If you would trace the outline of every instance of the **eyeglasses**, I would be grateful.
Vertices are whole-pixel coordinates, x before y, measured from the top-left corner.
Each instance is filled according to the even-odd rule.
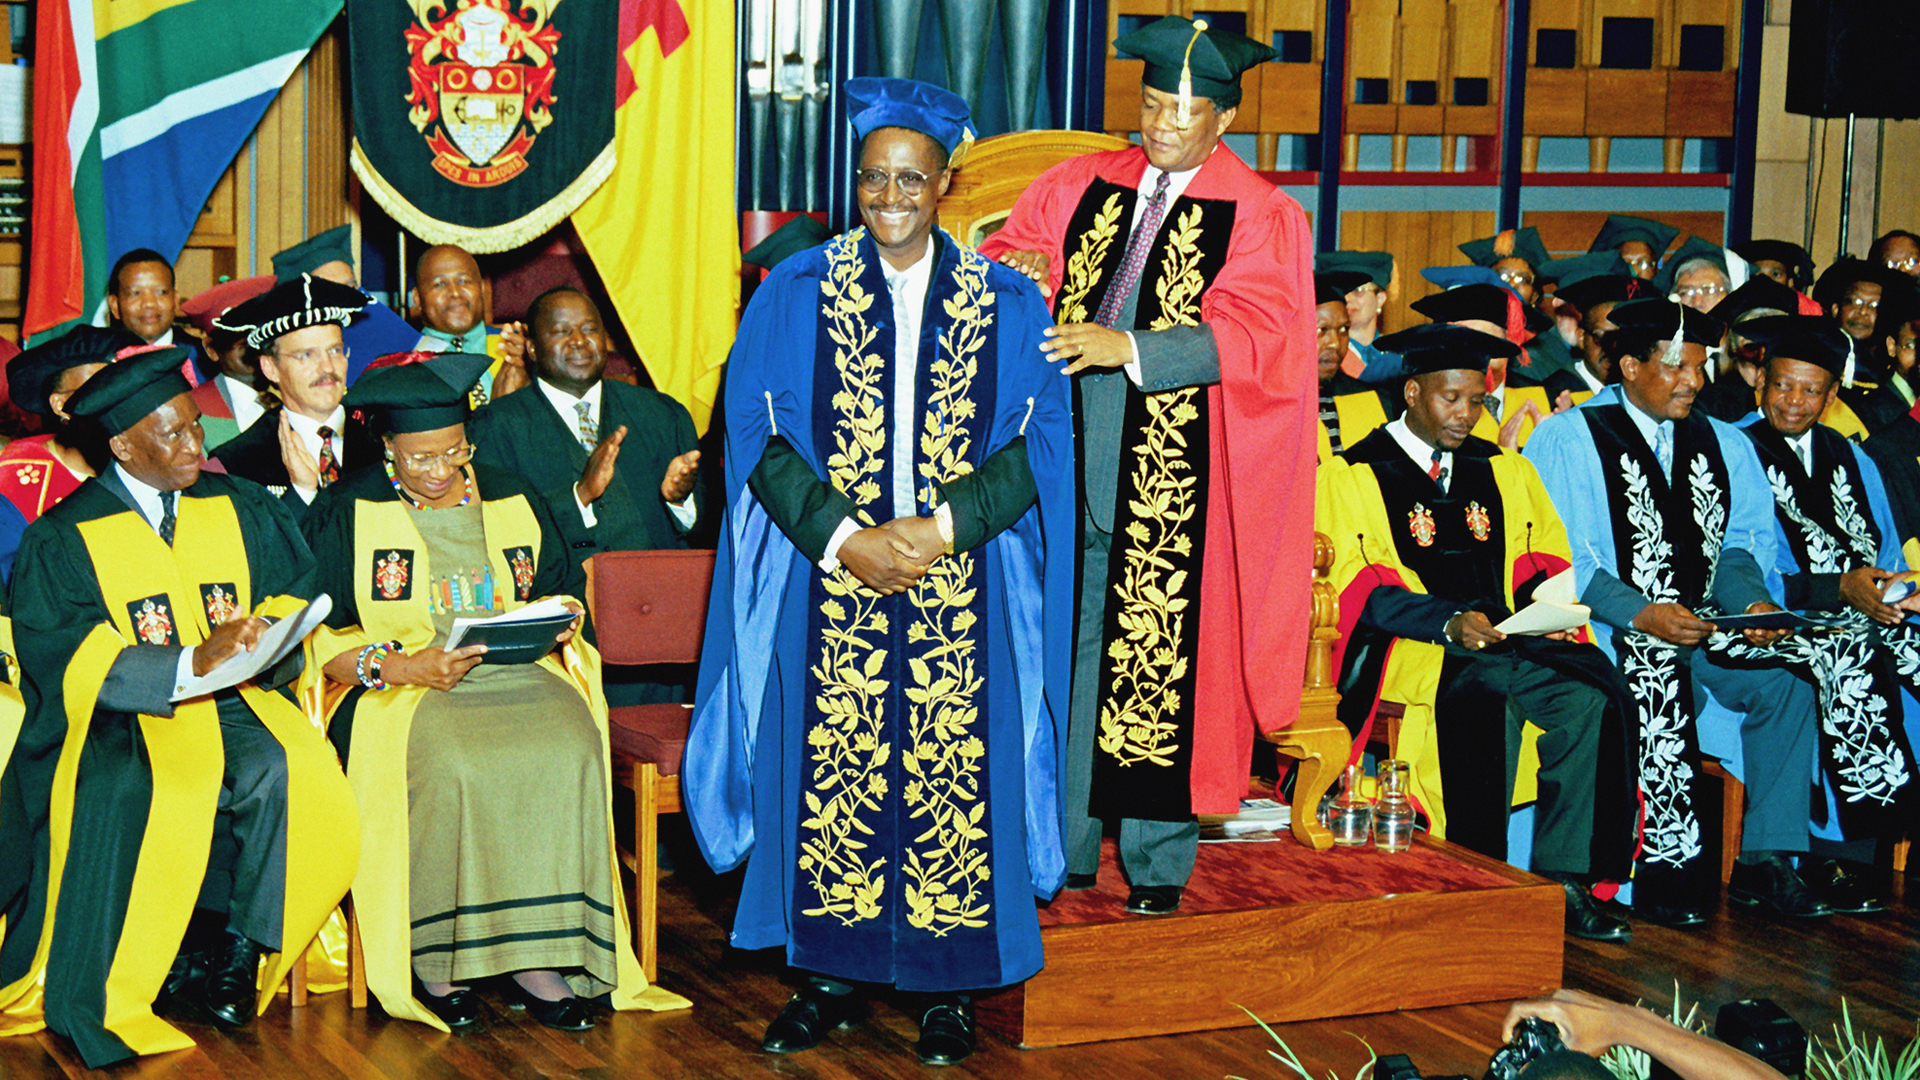
[[[1498,272],[1498,276],[1506,283],[1515,287],[1525,285],[1530,286],[1535,283],[1535,275],[1521,270],[1509,269]]]
[[[1885,260],[1886,267],[1892,269],[1911,274],[1920,268],[1920,257],[1910,256],[1900,260],[1889,259]]]
[[[1876,311],[1880,306],[1881,302],[1879,298],[1866,298],[1850,294],[1843,300],[1842,305],[1846,307],[1863,308]]]
[[[1727,292],[1726,286],[1717,284],[1683,286],[1675,289],[1675,294],[1681,301],[1704,299],[1723,294]]]
[[[346,360],[350,355],[350,348],[344,345],[334,345],[323,349],[307,349],[288,354],[274,353],[275,358],[284,361],[295,361],[305,364],[315,363],[324,358],[330,361]]]
[[[932,178],[916,171],[904,171],[897,173],[889,173],[878,169],[869,168],[859,170],[855,175],[861,190],[869,194],[879,194],[886,189],[890,181],[898,186],[899,190],[908,197],[917,197],[925,191]]]
[[[415,473],[431,471],[436,465],[443,464],[450,468],[459,468],[465,466],[473,457],[478,448],[473,444],[469,443],[440,453],[396,455],[395,459],[410,471]]]
[[[1622,255],[1623,260],[1635,273],[1653,268],[1654,264],[1651,258],[1637,255],[1627,256]]]

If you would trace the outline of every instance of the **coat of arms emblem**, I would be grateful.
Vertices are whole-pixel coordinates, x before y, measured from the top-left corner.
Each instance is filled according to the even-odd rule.
[[[430,165],[449,180],[468,187],[492,187],[512,179],[528,167],[526,155],[538,135],[553,121],[555,54],[561,32],[550,23],[552,11],[562,0],[409,0],[417,21],[405,31],[410,57],[409,118],[435,155]]]
[[[506,552],[514,581],[516,599],[522,603],[531,599],[535,568],[530,547],[509,548]]]
[[[127,605],[136,636],[143,642],[152,645],[166,645],[176,643],[174,623],[172,613],[164,595],[131,602]]]
[[[1435,520],[1430,510],[1421,503],[1416,503],[1414,507],[1408,514],[1409,532],[1420,547],[1427,547],[1433,544],[1437,530]]]
[[[1466,522],[1475,539],[1482,542],[1486,541],[1489,537],[1491,524],[1489,513],[1484,506],[1476,501],[1471,501],[1465,511]]]
[[[391,550],[376,554],[373,570],[373,578],[378,600],[404,600],[410,598],[411,551]]]
[[[201,591],[209,626],[218,626],[229,620],[238,610],[236,590],[231,584],[215,583],[203,586]]]

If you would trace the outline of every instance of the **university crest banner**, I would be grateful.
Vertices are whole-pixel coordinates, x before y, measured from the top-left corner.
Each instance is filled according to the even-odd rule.
[[[384,210],[409,231],[431,244],[452,243],[474,252],[502,251],[533,240],[571,213],[613,170],[615,88],[619,9],[616,0],[350,0],[348,6],[353,82],[353,170]]]

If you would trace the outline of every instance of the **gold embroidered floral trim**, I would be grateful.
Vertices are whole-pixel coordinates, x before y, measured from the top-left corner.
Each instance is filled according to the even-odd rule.
[[[1078,250],[1068,258],[1063,277],[1063,287],[1056,308],[1056,322],[1062,325],[1089,321],[1084,300],[1100,280],[1102,265],[1111,242],[1119,234],[1118,221],[1124,207],[1122,192],[1115,192],[1110,195],[1096,216],[1090,229],[1081,235]]]
[[[827,597],[819,606],[824,619],[820,659],[811,671],[822,687],[814,705],[821,716],[807,732],[812,788],[803,794],[809,816],[800,822],[798,869],[818,897],[819,906],[803,909],[803,916],[832,916],[847,926],[879,916],[886,889],[885,857],[865,855],[873,828],[860,814],[879,815],[888,788],[884,772],[892,747],[885,735],[886,651],[877,644],[890,632],[886,613],[878,610],[880,599],[842,566],[821,578]],[[855,502],[860,520],[872,523],[868,509],[883,493],[875,478],[884,466],[880,453],[885,444],[885,403],[879,384],[885,360],[868,350],[878,333],[864,317],[876,299],[858,283],[865,267],[858,247],[865,230],[855,229],[827,245],[828,272],[821,282],[822,305],[841,385],[831,401],[839,417],[833,429],[834,451],[827,459],[828,482]]]
[[[941,937],[957,927],[982,927],[991,908],[987,841],[981,785],[986,749],[975,731],[979,721],[976,616],[969,608],[975,599],[977,559],[969,552],[938,560],[907,596],[917,615],[906,631],[908,644],[917,653],[908,660],[908,750],[901,764],[909,778],[902,793],[911,820],[924,826],[905,846],[903,870],[908,924]],[[966,422],[975,415],[972,387],[992,316],[993,293],[987,288],[988,263],[967,252],[953,275],[959,291],[944,304],[951,326],[941,334],[941,356],[928,368],[932,384],[920,446],[925,461],[919,469],[930,489],[973,471],[965,457],[972,443]]]
[[[1162,263],[1162,270],[1155,283],[1161,314],[1150,323],[1149,330],[1163,330],[1176,325],[1193,326],[1199,323],[1198,298],[1207,285],[1200,267],[1202,256],[1198,246],[1201,235],[1202,206],[1194,205],[1179,217],[1173,230],[1168,237],[1168,248]]]
[[[1098,739],[1099,749],[1122,765],[1146,764],[1173,767],[1181,699],[1175,686],[1187,673],[1185,622],[1187,572],[1175,569],[1168,556],[1189,557],[1194,545],[1188,526],[1196,516],[1196,477],[1186,455],[1187,441],[1180,429],[1200,416],[1193,399],[1199,388],[1192,387],[1145,396],[1150,418],[1131,474],[1132,490],[1128,506],[1135,519],[1126,525],[1122,578],[1113,588],[1122,633],[1108,647],[1114,675],[1101,705]]]
[[[1121,636],[1107,647],[1114,675],[1101,706],[1098,737],[1099,749],[1121,765],[1148,764],[1172,768],[1180,726],[1175,720],[1183,704],[1176,686],[1189,670],[1184,612],[1190,605],[1188,573],[1175,569],[1167,555],[1191,555],[1198,480],[1186,455],[1187,440],[1181,429],[1200,416],[1194,400],[1198,387],[1145,395],[1149,420],[1132,469],[1129,509],[1135,519],[1126,526],[1121,580],[1113,587]],[[1149,324],[1152,331],[1199,323],[1198,299],[1207,284],[1200,268],[1201,206],[1192,206],[1176,220],[1155,286],[1162,313]]]

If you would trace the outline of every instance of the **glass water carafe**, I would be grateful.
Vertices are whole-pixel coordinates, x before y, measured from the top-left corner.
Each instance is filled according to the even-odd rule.
[[[1348,765],[1339,793],[1328,806],[1327,823],[1336,846],[1353,847],[1365,845],[1369,841],[1372,824],[1372,805],[1363,793],[1364,771],[1359,763]]]
[[[1379,762],[1377,773],[1378,789],[1372,807],[1373,839],[1380,852],[1399,852],[1407,849],[1411,842],[1414,814],[1410,791],[1410,765],[1404,760],[1389,759]]]

